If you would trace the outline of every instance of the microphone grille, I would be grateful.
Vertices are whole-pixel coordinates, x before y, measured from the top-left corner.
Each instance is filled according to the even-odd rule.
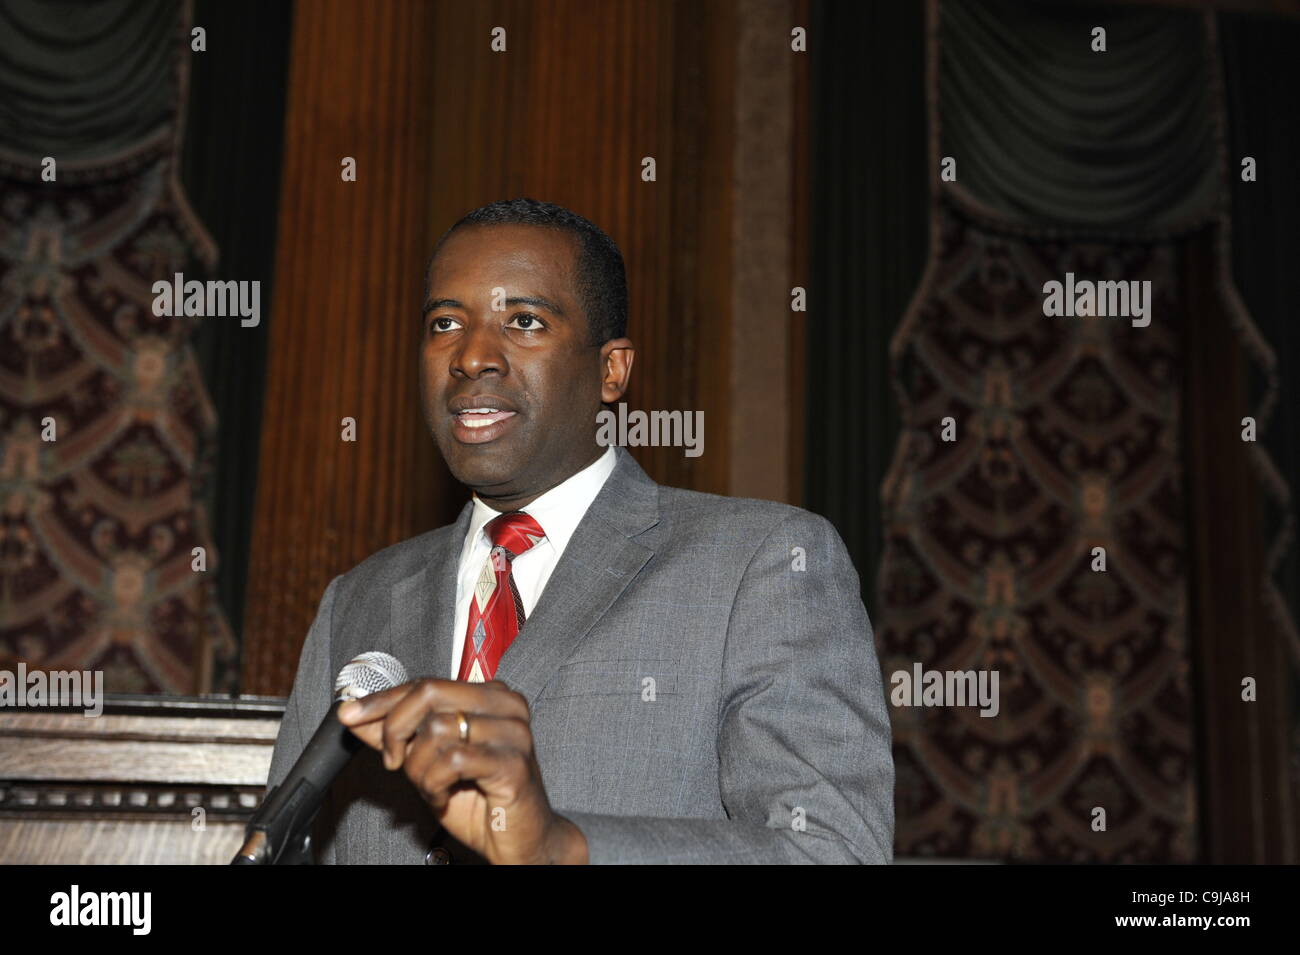
[[[353,700],[397,686],[408,682],[408,676],[402,663],[390,654],[378,651],[370,651],[359,655],[347,663],[340,671],[335,683],[335,700]]]

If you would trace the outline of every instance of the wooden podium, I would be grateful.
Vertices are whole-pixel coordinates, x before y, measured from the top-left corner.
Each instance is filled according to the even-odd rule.
[[[244,826],[261,801],[285,700],[271,697],[186,697],[106,694],[102,714],[90,718],[76,708],[0,707],[0,864],[227,864],[242,844]]]

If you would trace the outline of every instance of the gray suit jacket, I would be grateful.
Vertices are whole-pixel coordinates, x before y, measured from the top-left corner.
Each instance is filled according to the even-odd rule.
[[[537,757],[552,806],[585,832],[591,863],[891,862],[894,821],[891,730],[871,626],[860,596],[858,577],[839,535],[825,518],[781,503],[704,494],[655,484],[622,447],[617,465],[574,533],[535,608],[499,665],[497,676],[528,700]],[[268,785],[281,782],[330,706],[334,676],[350,658],[369,649],[393,653],[414,676],[446,677],[450,668],[457,565],[472,508],[468,503],[455,523],[387,548],[330,582],[307,638],[273,756]],[[327,863],[423,863],[431,847],[440,845],[458,862],[478,859],[443,831],[404,774],[383,769],[378,754],[366,747],[337,781],[314,829],[318,860]]]

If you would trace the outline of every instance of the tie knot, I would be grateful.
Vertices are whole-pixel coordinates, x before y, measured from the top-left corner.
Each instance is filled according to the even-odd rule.
[[[503,548],[511,559],[528,550],[545,538],[545,532],[532,516],[522,511],[515,511],[502,514],[488,522],[484,527],[492,546]]]

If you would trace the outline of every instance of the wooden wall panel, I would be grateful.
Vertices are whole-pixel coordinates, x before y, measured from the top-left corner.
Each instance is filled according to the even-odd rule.
[[[431,7],[393,0],[359,4],[345,0],[312,1],[295,7],[268,367],[244,639],[243,692],[285,693],[291,684],[299,649],[329,579],[378,550],[431,524],[440,498],[451,492],[450,483],[419,450],[429,442],[419,410],[415,358],[420,279],[431,230],[423,211],[435,182],[427,120],[439,67],[430,55]],[[356,419],[356,443],[341,441],[342,418]],[[343,157],[356,158],[357,182],[341,179]]]
[[[796,56],[791,50],[790,4],[782,0],[739,0],[733,143],[733,193],[742,199],[732,206],[731,315],[744,320],[730,335],[729,426],[729,467],[727,491],[739,496],[784,500],[789,496],[789,446],[792,369],[788,335],[795,315],[790,309],[792,249],[793,167],[794,67]]]

